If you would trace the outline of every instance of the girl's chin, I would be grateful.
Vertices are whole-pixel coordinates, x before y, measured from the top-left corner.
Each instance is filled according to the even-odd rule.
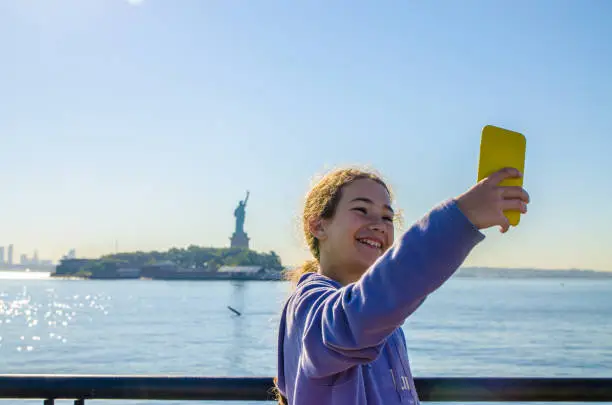
[[[356,255],[356,257],[361,267],[364,267],[364,272],[371,266],[373,265],[380,256],[380,254],[371,254],[367,255],[363,254]]]

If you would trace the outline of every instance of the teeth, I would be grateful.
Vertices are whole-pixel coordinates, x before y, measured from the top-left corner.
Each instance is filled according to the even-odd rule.
[[[381,244],[378,242],[367,239],[359,239],[360,242],[376,248],[379,249],[381,248]]]

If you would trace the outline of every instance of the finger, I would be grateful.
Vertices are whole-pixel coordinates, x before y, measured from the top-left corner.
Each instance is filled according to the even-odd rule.
[[[522,176],[518,170],[514,168],[507,167],[495,172],[489,176],[486,181],[489,183],[498,184],[502,181],[508,178],[513,178]]]
[[[530,196],[522,187],[518,186],[508,186],[504,187],[500,187],[501,191],[501,196],[506,199],[519,199],[527,203],[531,202],[530,201]]]
[[[523,201],[519,199],[506,199],[508,200],[503,200],[501,203],[501,207],[503,211],[513,210],[514,211],[519,211],[522,213],[526,213],[527,209],[527,204]]]
[[[510,224],[508,220],[504,215],[500,225],[500,231],[502,234],[506,233],[509,229],[510,228]]]

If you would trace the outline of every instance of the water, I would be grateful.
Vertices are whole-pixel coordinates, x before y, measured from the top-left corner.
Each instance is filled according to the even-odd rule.
[[[276,327],[281,305],[288,292],[288,284],[276,282],[92,281],[48,279],[43,273],[8,277],[0,272],[0,373],[158,374],[214,376],[273,376],[276,370]],[[438,291],[404,324],[415,376],[491,376],[612,377],[612,280],[517,280],[453,278]],[[227,309],[228,304],[243,313],[239,318]],[[40,401],[24,401],[20,404],[40,404]]]

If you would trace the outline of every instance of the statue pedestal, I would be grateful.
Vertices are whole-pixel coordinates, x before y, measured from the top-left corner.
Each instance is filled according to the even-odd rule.
[[[249,240],[250,240],[247,234],[245,233],[237,233],[235,231],[230,239],[231,241],[231,247],[234,248],[242,248],[249,249]]]

